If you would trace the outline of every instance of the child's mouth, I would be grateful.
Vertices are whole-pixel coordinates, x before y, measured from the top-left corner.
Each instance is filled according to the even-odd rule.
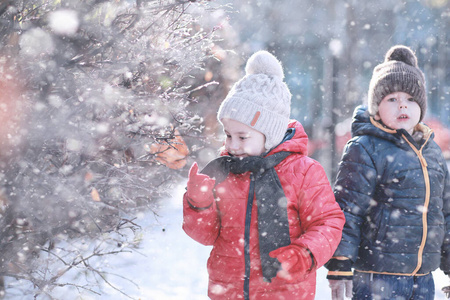
[[[399,116],[398,119],[401,120],[405,120],[410,118],[406,115],[404,114],[403,114]]]

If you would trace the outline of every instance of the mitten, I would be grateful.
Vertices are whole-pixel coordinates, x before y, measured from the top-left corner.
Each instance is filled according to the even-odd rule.
[[[274,258],[277,258],[281,265],[282,269],[278,272],[277,276],[282,278],[288,281],[292,281],[301,276],[304,276],[307,272],[311,270],[313,266],[313,260],[311,255],[309,251],[302,247],[295,245],[287,245],[289,246],[282,247],[270,252],[269,255]]]
[[[332,293],[332,300],[343,300],[344,296],[350,298],[352,297],[352,284],[353,274],[351,269],[352,267],[352,261],[347,258],[342,258],[340,259],[336,258],[332,258],[324,265],[329,271],[327,275],[327,279],[329,280],[329,285],[331,289]]]
[[[215,184],[215,180],[204,174],[198,173],[198,166],[196,162],[194,162],[190,169],[189,174],[189,178],[187,184],[187,190],[186,194],[188,198],[190,205],[196,208],[205,208],[211,205],[214,199],[212,191]]]

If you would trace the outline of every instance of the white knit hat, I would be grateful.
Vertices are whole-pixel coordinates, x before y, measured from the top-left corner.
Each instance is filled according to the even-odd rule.
[[[281,64],[276,57],[266,51],[258,51],[251,56],[247,62],[245,69],[246,75],[234,85],[229,93],[220,106],[218,113],[218,118],[219,122],[225,118],[236,120],[264,134],[266,139],[265,148],[268,150],[278,145],[282,140],[287,129],[290,113],[291,94],[287,86],[283,81],[284,77],[284,73]]]

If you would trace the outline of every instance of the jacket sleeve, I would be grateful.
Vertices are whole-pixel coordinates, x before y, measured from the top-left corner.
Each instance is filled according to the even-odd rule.
[[[292,243],[306,248],[311,252],[315,262],[314,269],[317,269],[326,263],[333,254],[341,238],[342,229],[345,221],[343,213],[336,202],[329,182],[325,172],[321,165],[314,160],[305,171],[303,182],[298,194],[300,226],[303,233]]]
[[[220,219],[218,210],[213,195],[211,195],[211,203],[204,207],[196,207],[194,199],[189,199],[186,192],[183,197],[183,223],[182,228],[191,238],[204,245],[213,245],[219,233],[220,225]]]
[[[342,235],[342,239],[333,257],[344,256],[355,262],[357,256],[361,238],[361,227],[364,221],[365,216],[371,205],[377,182],[377,172],[371,156],[363,145],[355,141],[350,141],[346,146],[338,170],[337,177],[334,188],[336,200],[341,208],[344,212],[346,221],[344,227]]]
[[[445,219],[445,235],[441,253],[441,264],[440,268],[445,274],[450,275],[450,175],[447,167],[444,166],[446,172],[445,185],[443,191],[443,211]]]

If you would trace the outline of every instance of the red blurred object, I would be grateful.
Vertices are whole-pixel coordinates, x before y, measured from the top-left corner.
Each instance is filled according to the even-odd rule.
[[[352,118],[347,118],[341,122],[336,125],[335,130],[336,136],[335,134],[335,139],[336,151],[340,154],[342,154],[345,145],[351,138],[351,130]]]
[[[423,123],[424,123],[434,131],[435,135],[434,139],[435,141],[440,147],[441,148],[445,158],[450,161],[450,131],[449,127],[448,127],[438,119],[435,117],[428,117],[424,119]]]
[[[14,65],[14,61],[7,60],[6,57],[0,54],[0,138],[0,160],[15,154],[20,150],[19,147],[22,140],[22,122],[25,122],[24,113],[26,108],[25,102],[22,96],[23,89],[21,85],[22,80],[23,80],[16,70]]]

